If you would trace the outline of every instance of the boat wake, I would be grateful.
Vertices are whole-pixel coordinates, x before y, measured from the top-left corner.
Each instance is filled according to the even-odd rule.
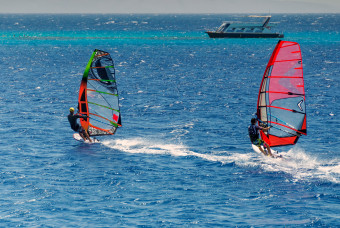
[[[225,151],[213,151],[213,153],[205,154],[195,152],[190,150],[187,146],[180,144],[168,144],[142,138],[133,138],[131,139],[124,139],[108,140],[102,141],[102,144],[110,148],[128,153],[139,154],[172,155],[170,156],[191,156],[214,162],[219,162],[223,164],[229,164],[233,163],[238,166],[243,167],[259,167],[265,171],[270,172],[283,172],[292,176],[294,181],[303,181],[320,180],[329,181],[335,183],[340,183],[340,160],[323,161],[306,153],[303,149],[295,147],[288,151],[279,153],[284,157],[275,159],[263,156],[253,152],[250,148],[248,153],[237,153]]]

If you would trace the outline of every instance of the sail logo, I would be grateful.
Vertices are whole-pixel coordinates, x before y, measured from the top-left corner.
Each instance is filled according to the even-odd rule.
[[[303,109],[301,105],[302,105],[303,101],[302,99],[297,105],[302,112],[303,110]]]

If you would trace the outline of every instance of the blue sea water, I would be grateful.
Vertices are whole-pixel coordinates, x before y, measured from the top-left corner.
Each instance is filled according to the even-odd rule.
[[[247,127],[256,109],[257,95],[262,76],[277,39],[209,39],[203,31],[215,29],[225,20],[248,21],[243,15],[5,15],[0,15],[0,53],[1,75],[0,114],[1,152],[0,175],[0,227],[7,227],[336,227],[340,225],[340,124],[339,91],[340,14],[273,14],[272,21],[280,22],[275,30],[284,32],[286,40],[298,42],[302,49],[307,105],[308,135],[301,137],[297,145],[279,148],[285,159],[269,159],[253,152],[247,134]],[[91,53],[96,48],[110,52],[116,64],[117,83],[119,88],[123,127],[119,129],[114,137],[102,138],[102,143],[89,145],[74,140],[66,117],[70,106],[76,106],[80,79]]]

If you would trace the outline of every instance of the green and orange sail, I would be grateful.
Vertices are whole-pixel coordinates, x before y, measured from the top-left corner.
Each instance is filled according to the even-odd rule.
[[[121,128],[121,115],[120,111],[118,91],[115,76],[115,70],[113,61],[109,53],[107,52],[95,49],[85,69],[82,79],[79,92],[78,105],[79,113],[88,116],[89,118],[80,120],[82,127],[88,131],[91,136],[108,135],[113,135],[119,126]]]

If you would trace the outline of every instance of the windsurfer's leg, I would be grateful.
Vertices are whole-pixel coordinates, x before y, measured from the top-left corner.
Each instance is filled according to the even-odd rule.
[[[86,139],[83,133],[79,132],[80,137],[81,136],[84,141],[86,141]]]
[[[91,138],[90,138],[88,133],[85,129],[84,132],[84,133],[87,139],[91,142],[92,142]]]
[[[266,146],[268,153],[269,156],[273,157],[273,155],[272,155],[270,146],[266,143],[263,144]]]
[[[81,136],[84,141],[86,141],[86,139],[83,133],[83,131],[82,127],[78,124],[76,124],[76,128],[75,131]]]
[[[267,156],[267,153],[263,150],[261,146],[258,146],[259,150],[266,156]]]
[[[89,140],[91,142],[92,142],[86,130],[84,129],[80,126],[79,125],[79,129],[77,130],[79,130],[79,134],[83,139],[84,141]]]
[[[267,156],[267,155],[266,151],[262,148],[262,144],[259,138],[256,142],[256,145],[262,153],[266,156]]]

